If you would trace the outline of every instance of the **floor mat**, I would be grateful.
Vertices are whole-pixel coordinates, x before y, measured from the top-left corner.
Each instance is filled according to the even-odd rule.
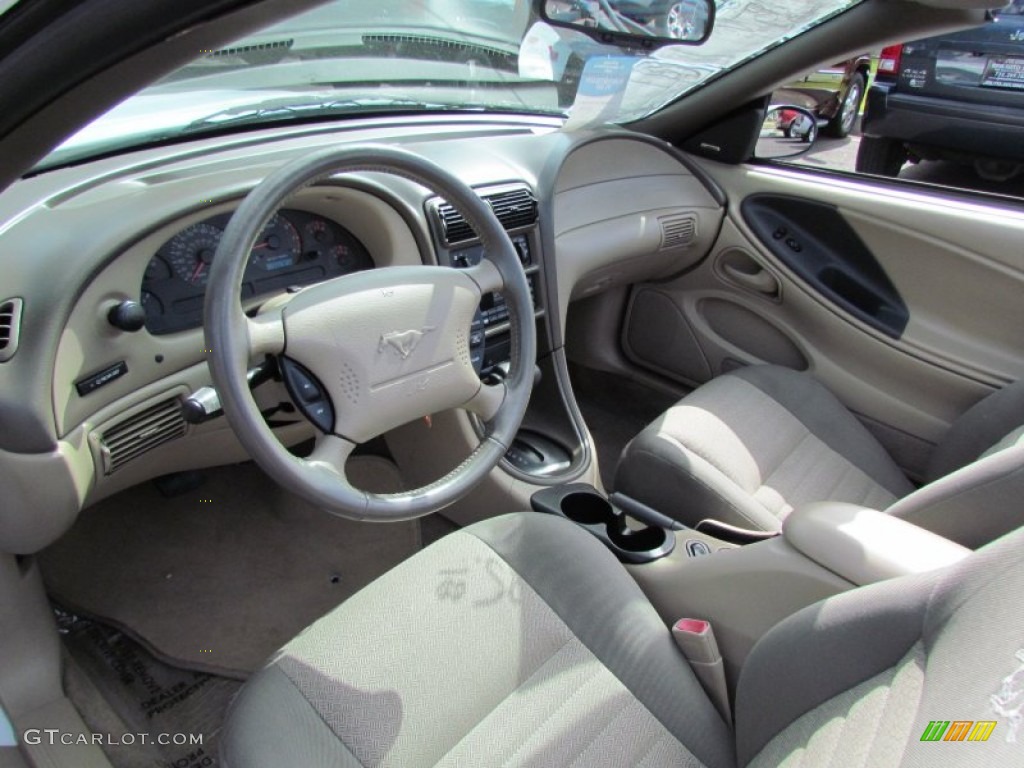
[[[65,689],[93,733],[109,734],[101,747],[115,768],[211,768],[217,765],[217,742],[228,704],[241,685],[238,681],[173,667],[159,661],[125,634],[57,608],[57,621],[65,652]]]
[[[80,615],[100,619],[140,640],[156,657],[176,665],[242,679],[261,666],[274,651],[316,619],[421,547],[418,522],[378,524],[350,522],[330,515],[283,490],[252,463],[208,470],[208,481],[196,490],[165,499],[152,484],[139,485],[85,510],[70,532],[40,555],[42,570],[49,592],[57,602]],[[364,457],[353,470],[374,478],[379,490],[389,482],[383,459]]]
[[[615,470],[622,451],[634,436],[677,401],[678,397],[653,389],[622,376],[576,365],[570,365],[570,376],[574,394],[588,428],[595,440],[602,481],[607,490],[612,490]]]

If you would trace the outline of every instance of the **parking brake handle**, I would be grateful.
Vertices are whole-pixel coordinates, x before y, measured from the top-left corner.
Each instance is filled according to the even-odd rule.
[[[728,725],[732,723],[732,717],[724,669],[724,664],[710,622],[700,619],[684,618],[677,621],[672,628],[673,637],[705,691]]]

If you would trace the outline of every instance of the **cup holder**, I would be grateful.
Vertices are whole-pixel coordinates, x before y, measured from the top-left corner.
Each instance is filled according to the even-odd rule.
[[[590,525],[611,524],[616,520],[616,514],[610,503],[595,492],[572,492],[561,499],[560,509],[564,516],[582,525]]]
[[[537,511],[560,515],[580,525],[602,541],[624,562],[636,564],[650,562],[671,553],[675,544],[675,534],[661,526],[649,525],[635,528],[630,526],[624,514],[591,486],[584,484],[571,484],[544,489],[535,493],[531,499],[532,506]]]
[[[638,529],[632,529],[623,525],[609,525],[608,535],[611,542],[625,551],[638,553],[656,551],[665,545],[670,533],[665,529],[660,527],[648,526]]]

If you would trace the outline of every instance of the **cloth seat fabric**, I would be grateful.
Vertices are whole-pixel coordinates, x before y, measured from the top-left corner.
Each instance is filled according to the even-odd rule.
[[[740,676],[733,733],[704,694],[663,623],[626,571],[594,538],[567,521],[534,512],[493,519],[444,538],[369,586],[291,642],[245,685],[233,704],[221,740],[221,760],[230,768],[297,766],[644,766],[800,766],[1024,765],[1013,718],[999,714],[1019,705],[1020,685],[999,697],[1024,659],[1024,615],[1009,605],[1024,586],[1024,538],[1017,533],[945,571],[874,585],[821,602],[780,623],[756,645]],[[989,742],[949,747],[937,757],[936,745],[917,740],[932,720],[998,720]]]
[[[809,374],[767,365],[740,369],[712,380],[681,400],[633,439],[624,450],[615,477],[615,489],[693,527],[708,517],[747,530],[778,531],[789,512],[804,503],[827,501],[847,502],[893,513],[974,549],[1024,523],[1014,501],[1024,490],[1024,445],[1018,432],[1006,432],[1024,422],[1024,383],[1016,383],[982,401],[954,423],[946,440],[937,447],[929,471],[930,483],[917,491],[877,440],[837,398]]]
[[[251,766],[435,766],[568,765],[609,768],[629,765],[732,766],[736,759],[729,729],[706,697],[664,625],[631,577],[596,539],[562,519],[537,513],[496,519],[449,535],[394,569],[299,636],[247,684],[234,706],[224,737],[224,759],[231,768]]]

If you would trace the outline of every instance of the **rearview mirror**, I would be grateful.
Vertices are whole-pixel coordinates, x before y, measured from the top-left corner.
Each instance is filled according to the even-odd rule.
[[[781,159],[799,156],[809,151],[817,138],[819,129],[816,116],[809,110],[795,105],[776,105],[768,108],[753,155],[759,159]]]
[[[670,44],[701,44],[711,35],[715,14],[715,0],[537,0],[541,17],[551,25],[577,30],[602,43],[651,49]]]

